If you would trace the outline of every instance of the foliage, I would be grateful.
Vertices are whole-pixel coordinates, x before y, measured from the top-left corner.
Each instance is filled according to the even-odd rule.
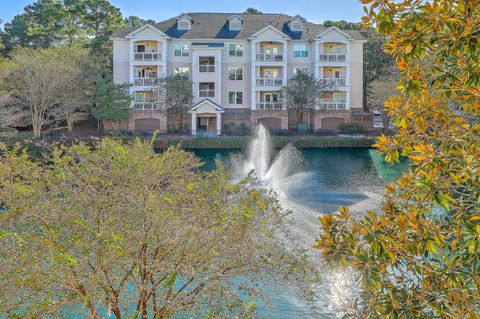
[[[369,83],[367,93],[368,103],[370,110],[378,110],[381,114],[382,117],[383,131],[387,135],[389,131],[389,127],[391,123],[391,118],[389,115],[387,110],[385,110],[384,105],[390,97],[395,95],[398,91],[397,92],[398,73],[395,69],[390,74],[386,75],[382,75],[377,78]]]
[[[123,18],[119,9],[113,6],[106,0],[40,0],[26,6],[23,13],[15,16],[12,21],[5,24],[5,33],[3,37],[8,51],[10,51],[16,46],[35,48],[50,48],[65,44],[71,45],[78,44],[88,44],[93,48],[104,48],[109,45],[108,36],[116,29],[124,25]]]
[[[364,130],[363,126],[362,125],[358,123],[353,122],[351,123],[343,123],[339,125],[339,129],[341,133],[348,134],[358,134],[363,132]]]
[[[161,101],[166,106],[168,111],[175,117],[178,129],[182,131],[183,125],[183,118],[184,114],[192,104],[193,98],[192,82],[190,80],[188,74],[178,73],[180,74],[174,74],[162,79],[160,85],[153,90],[156,90]]]
[[[282,96],[286,98],[287,108],[294,110],[296,114],[297,125],[304,122],[304,116],[306,112],[314,108],[317,101],[321,96],[323,90],[323,86],[319,80],[317,80],[313,74],[306,74],[302,72],[297,72],[294,76],[289,79],[287,83],[282,89]]]
[[[12,317],[63,317],[67,311],[79,311],[81,316],[97,319],[112,314],[117,318],[186,318],[199,317],[207,311],[214,317],[252,317],[253,307],[244,299],[245,295],[257,295],[254,282],[278,278],[299,279],[302,273],[310,277],[308,264],[296,248],[285,248],[284,231],[285,212],[281,210],[273,191],[251,187],[250,178],[233,184],[221,165],[212,172],[198,172],[200,162],[190,153],[172,149],[156,154],[150,145],[137,140],[129,146],[109,139],[104,139],[92,147],[81,144],[54,147],[42,161],[32,161],[18,146],[12,149],[2,149],[0,160],[0,198],[5,209],[0,215],[0,281],[0,314]],[[239,276],[245,279],[239,287]]]
[[[110,121],[112,124],[115,130],[118,129],[118,122],[129,118],[129,115],[132,97],[130,95],[128,88],[129,86],[125,84],[115,84],[110,76],[106,78],[97,79],[94,101],[95,99],[95,106],[92,110],[93,117],[99,121]]]
[[[276,148],[282,148],[289,144],[291,144],[298,148],[333,148],[354,147],[366,148],[371,147],[374,143],[374,139],[365,137],[343,137],[321,136],[278,136],[274,135],[272,138],[272,145]],[[249,136],[230,136],[228,137],[220,137],[210,138],[206,137],[191,139],[187,138],[183,139],[168,139],[166,145],[171,146],[179,145],[183,148],[188,149],[245,149],[252,138]]]
[[[370,212],[361,220],[355,220],[345,208],[335,215],[327,215],[321,218],[324,232],[317,242],[317,246],[330,260],[354,267],[358,272],[361,291],[354,318],[479,318],[480,282],[480,160],[480,78],[479,57],[480,7],[473,1],[434,0],[430,1],[390,1],[362,0],[369,5],[364,21],[367,26],[375,25],[379,33],[390,38],[385,49],[396,59],[400,75],[399,87],[402,94],[392,98],[385,104],[399,132],[392,138],[382,136],[376,145],[389,162],[398,162],[400,155],[409,158],[411,162],[408,173],[386,188],[387,193],[381,215]]]
[[[126,27],[135,28],[137,28],[142,26],[146,24],[150,24],[151,25],[155,24],[155,21],[150,19],[142,19],[136,16],[130,16],[124,18],[124,23]]]
[[[246,9],[244,13],[247,14],[263,14],[262,12],[257,9],[249,7],[249,8]]]
[[[53,49],[19,49],[13,52],[11,60],[6,60],[0,66],[0,88],[8,92],[8,99],[0,107],[0,114],[7,114],[2,121],[8,122],[1,125],[20,126],[32,125],[35,137],[39,137],[45,125],[66,120],[70,128],[73,126],[73,121],[77,116],[79,111],[84,109],[92,104],[91,99],[95,76],[100,68],[95,59],[92,59],[87,50],[80,47],[73,46]]]

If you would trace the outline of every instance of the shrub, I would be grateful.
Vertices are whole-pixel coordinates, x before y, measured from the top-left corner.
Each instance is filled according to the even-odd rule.
[[[341,133],[346,134],[356,134],[363,133],[364,129],[363,126],[358,123],[343,123],[339,125],[339,129]]]
[[[0,138],[5,137],[11,137],[17,134],[18,132],[15,128],[9,127],[0,127]]]

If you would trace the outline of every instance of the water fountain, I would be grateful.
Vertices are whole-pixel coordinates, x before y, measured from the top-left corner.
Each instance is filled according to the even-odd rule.
[[[260,124],[255,129],[255,133],[254,137],[250,143],[248,149],[247,158],[240,165],[243,174],[247,174],[251,171],[254,170],[256,176],[259,181],[275,186],[280,180],[298,172],[304,168],[304,160],[300,152],[291,144],[286,145],[273,159],[274,152],[271,141],[271,137],[268,131],[264,126]]]

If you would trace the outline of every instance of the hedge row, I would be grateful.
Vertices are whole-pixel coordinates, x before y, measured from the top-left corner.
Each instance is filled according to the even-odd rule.
[[[272,136],[272,145],[276,148],[282,148],[291,142],[296,148],[370,148],[376,139],[369,137],[349,137],[337,136],[333,137],[311,136],[304,137],[292,136]],[[239,136],[237,137],[221,137],[209,138],[205,137],[192,139],[188,138],[184,139],[171,139],[166,142],[158,141],[156,147],[166,147],[174,145],[179,145],[186,149],[242,149],[246,147],[251,139],[251,136]]]

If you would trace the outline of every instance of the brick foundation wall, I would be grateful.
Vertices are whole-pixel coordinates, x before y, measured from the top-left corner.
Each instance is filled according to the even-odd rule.
[[[280,119],[281,127],[282,130],[286,130],[288,129],[289,119],[288,114],[288,110],[252,110],[251,113],[251,120],[252,126],[256,125],[259,119],[266,118],[276,118]]]

